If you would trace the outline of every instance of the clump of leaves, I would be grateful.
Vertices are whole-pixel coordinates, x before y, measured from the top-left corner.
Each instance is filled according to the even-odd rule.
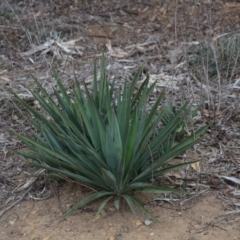
[[[218,75],[218,70],[221,77],[227,79],[231,78],[240,74],[240,35],[226,35],[221,37],[220,37],[210,43],[206,43],[194,46],[190,48],[188,56],[188,63],[191,70],[197,70],[202,69],[202,66],[207,69],[208,76],[212,79],[216,78]],[[191,51],[194,54],[190,54]],[[201,71],[201,75],[205,75],[202,73]]]
[[[55,76],[59,89],[53,88],[54,96],[50,96],[40,83],[35,79],[39,92],[31,91],[32,94],[46,112],[48,114],[43,114],[35,110],[22,100],[17,94],[13,92],[16,98],[31,114],[30,122],[35,129],[31,137],[18,134],[19,139],[28,147],[29,152],[16,152],[33,160],[33,165],[40,168],[46,169],[51,172],[73,179],[97,191],[83,199],[67,212],[65,216],[93,201],[100,198],[104,199],[97,212],[96,216],[101,212],[109,201],[113,199],[116,209],[120,208],[121,199],[125,200],[131,210],[135,214],[135,206],[137,206],[152,219],[157,220],[143,205],[141,201],[133,194],[137,192],[152,193],[160,193],[179,192],[180,190],[150,183],[149,179],[156,179],[165,173],[184,166],[190,163],[170,164],[171,160],[181,154],[201,140],[201,136],[206,130],[207,126],[200,128],[191,136],[187,137],[174,146],[174,140],[177,130],[191,112],[186,102],[179,111],[171,117],[165,125],[159,129],[165,111],[159,111],[159,106],[164,94],[159,95],[154,105],[147,110],[148,97],[153,92],[155,84],[150,85],[148,76],[137,90],[136,86],[141,74],[141,68],[129,85],[126,80],[122,90],[117,93],[114,89],[114,83],[110,84],[107,80],[104,59],[102,61],[100,79],[97,78],[96,63],[94,69],[94,76],[93,89],[89,90],[85,84],[80,85],[77,81],[71,97],[67,93],[56,73]]]

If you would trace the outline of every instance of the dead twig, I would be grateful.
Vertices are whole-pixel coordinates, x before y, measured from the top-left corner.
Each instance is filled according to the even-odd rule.
[[[195,194],[191,197],[186,199],[180,203],[181,208],[182,207],[184,203],[197,197],[208,191],[210,188],[211,187],[206,187],[208,188],[202,191],[197,194]]]
[[[29,193],[32,188],[32,186],[30,186],[24,194],[16,201],[4,209],[0,212],[0,219],[3,215],[3,214],[9,210],[24,199],[25,196]]]

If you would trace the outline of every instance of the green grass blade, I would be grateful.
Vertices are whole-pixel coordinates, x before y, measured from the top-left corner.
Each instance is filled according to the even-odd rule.
[[[106,156],[106,161],[109,168],[112,172],[116,172],[118,164],[118,159],[119,159],[117,154],[115,148],[113,141],[112,136],[108,127],[107,126],[106,133],[106,150],[105,148]]]
[[[163,93],[162,91],[160,95],[151,109],[150,114],[149,112],[148,116],[145,121],[145,127],[144,132],[146,132],[153,122],[154,119],[157,115],[158,108],[161,101],[164,95],[164,91]],[[160,121],[160,119],[156,121],[156,122]]]
[[[33,108],[26,103],[28,102],[26,102],[19,97],[16,93],[11,90],[9,90],[14,96],[20,104],[21,104],[30,112],[38,119],[44,122],[48,122],[47,118],[35,110],[33,109],[35,108]]]
[[[112,124],[113,141],[115,147],[116,153],[118,157],[118,161],[120,160],[122,156],[123,146],[121,137],[121,133],[119,127],[119,125],[115,114],[113,111]]]
[[[138,116],[136,112],[135,113],[132,120],[129,131],[127,143],[126,150],[126,158],[125,162],[126,166],[124,167],[128,168],[131,162],[131,158],[133,154],[134,150],[135,141],[136,141],[138,122]]]
[[[174,192],[177,193],[184,193],[184,191],[179,189],[162,186],[152,186],[154,187],[149,187],[142,190],[138,190],[137,192],[145,193],[158,194],[165,194]]]
[[[126,195],[121,196],[124,198],[128,205],[130,209],[135,216],[137,215],[135,210],[133,201],[132,196]]]
[[[156,222],[159,222],[156,217],[155,217],[145,208],[140,200],[134,197],[131,197],[133,202],[139,207],[142,211],[143,212],[150,218]]]
[[[93,97],[95,102],[97,103],[99,102],[98,87],[97,71],[96,60],[94,60],[94,74],[93,78],[94,82],[93,83]]]
[[[48,170],[57,174],[59,174],[60,178],[62,176],[72,178],[70,179],[74,179],[78,182],[85,185],[90,187],[94,187],[98,186],[100,188],[104,188],[104,187],[100,182],[96,184],[96,182],[83,176],[66,170],[58,169],[54,167],[50,167],[50,166],[37,163],[33,162],[29,164],[35,167]]]
[[[77,204],[63,215],[63,217],[65,217],[74,212],[78,209],[95,200],[101,198],[105,196],[108,196],[113,194],[112,192],[102,191],[103,192],[98,192],[94,193],[83,199]]]
[[[119,95],[117,105],[117,118],[119,125],[120,132],[121,134],[121,138],[123,142],[127,141],[127,137],[129,129],[129,124],[131,108],[131,100],[129,96],[128,95],[127,84],[125,80],[124,84],[124,88],[123,90],[122,97],[120,93]]]
[[[115,208],[119,211],[120,207],[120,199],[119,198],[115,200],[114,199],[114,204]]]
[[[117,185],[115,176],[110,172],[107,170],[103,168],[101,170],[102,176],[104,180],[109,186],[110,188],[116,192],[118,191],[118,187]]]
[[[174,149],[180,149],[187,145],[191,143],[195,140],[200,136],[204,134],[209,127],[211,125],[207,125],[203,127],[202,127],[196,131],[190,136],[188,137],[184,140],[175,146]]]
[[[131,109],[135,109],[139,103],[140,99],[144,99],[142,100],[146,101],[147,95],[146,95],[148,83],[149,83],[149,77],[147,77],[140,86],[136,93],[134,95],[131,102]],[[135,84],[133,80],[132,85]],[[142,70],[139,70],[139,74],[141,71]],[[145,95],[145,97],[141,97],[144,95]]]
[[[142,171],[133,181],[134,182],[139,182],[146,181],[146,179],[150,179],[153,173],[160,167],[170,161],[174,158],[181,154],[194,145],[200,141],[202,139],[197,139],[191,143],[187,145],[186,145],[180,149],[176,148],[175,150],[174,148],[170,151],[159,157],[161,158],[157,159],[151,164]]]
[[[193,164],[197,162],[199,162],[199,160],[194,160],[196,161],[191,161],[183,163],[177,164],[172,165],[168,167],[164,167],[164,168],[153,173],[152,177],[154,178],[164,175],[164,174],[174,170],[176,170],[180,168],[182,168],[191,164]]]
[[[103,201],[98,209],[96,214],[95,215],[94,219],[98,219],[97,218],[101,213],[103,209],[104,209],[106,205],[113,197],[114,196],[111,196],[109,197]]]
[[[182,111],[184,111],[187,106],[187,103],[178,114],[172,118],[172,119],[165,127],[160,130],[148,146],[148,149],[150,150],[146,150],[144,154],[140,157],[139,162],[139,164],[144,165],[146,161],[149,161],[151,156],[152,156],[152,153],[156,151],[159,146],[172,134],[173,130],[177,128],[179,123],[180,122],[182,121],[181,117]],[[153,131],[150,131],[150,137],[153,133],[154,129],[150,129]],[[160,120],[159,118],[158,120]]]
[[[69,106],[70,106],[71,101],[61,81],[55,69],[53,69],[53,74],[57,82],[57,84],[63,96],[64,100],[68,107]]]

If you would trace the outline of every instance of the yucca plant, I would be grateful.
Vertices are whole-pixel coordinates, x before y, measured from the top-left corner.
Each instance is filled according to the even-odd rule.
[[[125,81],[120,91],[114,91],[114,83],[110,84],[107,80],[104,59],[102,59],[100,79],[97,78],[97,72],[95,63],[93,86],[91,90],[83,83],[81,87],[77,80],[72,95],[68,95],[58,76],[54,73],[59,89],[53,88],[55,96],[50,96],[40,83],[35,79],[39,92],[29,90],[47,114],[39,113],[21,99],[16,93],[12,92],[16,98],[31,113],[30,123],[35,129],[31,137],[17,134],[20,140],[28,147],[29,151],[25,152],[16,151],[17,153],[33,160],[32,164],[37,167],[45,169],[55,174],[73,179],[84,185],[97,190],[83,199],[71,209],[65,213],[65,216],[93,201],[100,198],[104,198],[95,216],[101,213],[108,201],[113,200],[116,209],[120,208],[121,199],[125,200],[131,210],[135,214],[135,206],[137,206],[152,219],[157,220],[143,205],[134,193],[138,192],[151,193],[161,193],[180,192],[180,190],[151,183],[149,179],[156,179],[165,173],[184,166],[190,163],[169,164],[172,160],[201,140],[200,136],[205,132],[207,126],[200,128],[191,136],[186,138],[176,145],[174,141],[174,137],[180,123],[184,122],[184,117],[191,113],[187,103],[183,105],[179,111],[161,128],[161,122],[165,113],[159,110],[159,106],[164,94],[160,94],[154,105],[149,108],[148,97],[153,92],[155,84],[150,85],[148,76],[137,90],[136,86],[141,74],[141,68],[129,84]]]

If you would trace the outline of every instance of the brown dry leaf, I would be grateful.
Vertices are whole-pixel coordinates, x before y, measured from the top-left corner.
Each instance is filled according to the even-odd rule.
[[[137,220],[136,223],[137,227],[138,226],[142,225],[142,221],[141,220]]]
[[[9,78],[4,76],[0,76],[0,79],[7,82],[10,82],[10,79]]]
[[[106,43],[106,46],[109,52],[112,57],[121,58],[123,58],[129,56],[129,53],[124,51],[121,49],[116,49],[118,48],[113,49],[111,43],[111,41],[108,41],[108,43]]]
[[[43,240],[50,240],[51,237],[49,236],[50,237],[43,238]]]
[[[198,162],[193,163],[192,162],[191,167],[196,171],[200,170],[200,162],[198,161]]]

